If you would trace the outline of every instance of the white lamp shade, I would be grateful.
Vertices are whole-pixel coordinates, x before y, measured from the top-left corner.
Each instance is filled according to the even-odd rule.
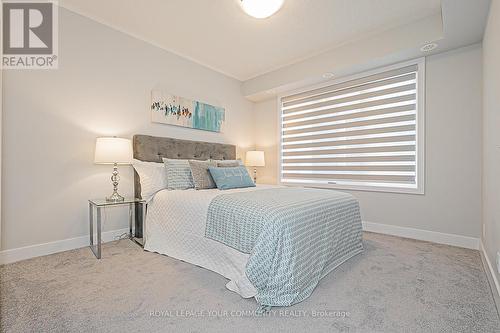
[[[133,156],[132,149],[132,144],[130,139],[121,138],[113,137],[101,137],[96,139],[95,157],[94,162],[97,164],[131,164]]]
[[[246,163],[244,163],[248,166],[257,167],[265,166],[265,161],[264,152],[262,151],[247,151],[246,156]]]

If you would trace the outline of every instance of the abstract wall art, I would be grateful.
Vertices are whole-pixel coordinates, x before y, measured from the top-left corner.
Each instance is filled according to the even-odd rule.
[[[216,132],[222,132],[225,121],[225,110],[224,108],[185,98],[174,95],[162,91],[154,90],[152,92],[151,106],[152,122],[166,124]]]

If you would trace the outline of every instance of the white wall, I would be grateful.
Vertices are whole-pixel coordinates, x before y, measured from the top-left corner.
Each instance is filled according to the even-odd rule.
[[[3,70],[0,69],[0,169],[1,171],[2,165],[1,151],[2,149],[2,134],[3,102],[3,85],[2,87],[3,79]],[[0,54],[3,54],[3,25],[0,25]],[[2,227],[1,222],[1,203],[0,206],[0,251],[2,247],[2,235],[1,231]],[[3,6],[0,6],[0,16],[3,17]],[[0,188],[0,190],[2,185],[1,182],[1,178],[2,176],[0,171]],[[1,200],[1,190],[0,192],[0,202]]]
[[[4,72],[3,137],[2,232],[1,249],[10,249],[80,236],[88,234],[87,199],[95,197],[102,197],[111,193],[110,167],[92,164],[96,136],[111,135],[130,137],[135,133],[141,133],[197,140],[238,144],[240,156],[246,148],[254,144],[252,104],[242,97],[239,82],[201,66],[61,8],[59,26],[59,70],[10,70]],[[221,134],[151,123],[148,109],[151,89],[164,89],[170,92],[225,107],[227,117],[226,132]],[[125,209],[111,209],[106,214],[105,230],[127,227],[127,213]],[[132,172],[130,167],[121,167],[121,192],[132,194]]]
[[[416,195],[355,191],[351,191],[360,201],[364,221],[459,235],[478,238],[480,234],[481,206],[481,135],[482,53],[481,46],[477,44],[472,46],[429,57],[426,60],[426,172],[425,195]],[[273,100],[255,104],[258,147],[266,150],[268,160],[277,160],[277,102]],[[267,182],[275,183],[278,175],[275,163],[260,172]],[[267,131],[274,125],[274,131]]]
[[[483,88],[484,92],[483,107],[483,152],[484,156],[483,165],[483,212],[484,236],[482,240],[486,250],[486,254],[496,273],[497,280],[500,281],[500,275],[497,270],[496,265],[496,254],[500,249],[500,61],[500,1],[492,1],[491,5],[490,14],[483,42]]]
[[[265,152],[265,157],[266,167],[261,167],[257,168],[258,175],[257,178],[257,183],[270,184],[275,184],[277,180],[278,156],[278,134],[277,130],[278,126],[277,102],[274,98],[260,103],[256,103],[254,107],[255,127],[255,138],[256,148]]]

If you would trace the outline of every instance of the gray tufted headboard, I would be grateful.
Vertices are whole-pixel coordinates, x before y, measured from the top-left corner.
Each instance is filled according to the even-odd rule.
[[[193,141],[176,139],[172,138],[143,135],[133,135],[133,154],[134,158],[142,161],[155,162],[162,162],[162,158],[185,159],[205,160],[210,159],[215,159],[219,160],[236,158],[236,148],[234,145]],[[136,172],[134,175],[134,193],[137,198],[141,198],[140,180]]]
[[[133,154],[134,158],[142,161],[155,162],[162,162],[162,158],[185,159],[193,159],[200,160],[215,159],[219,160],[236,158],[236,146],[227,144],[213,143],[184,140],[172,138],[143,135],[133,135]],[[141,222],[142,213],[140,205],[136,209],[136,237],[142,237],[142,220]],[[141,198],[141,188],[139,176],[134,169],[134,193],[136,198]]]

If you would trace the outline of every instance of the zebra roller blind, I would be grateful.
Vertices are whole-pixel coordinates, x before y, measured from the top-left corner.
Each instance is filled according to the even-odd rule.
[[[419,189],[419,164],[417,119],[420,115],[418,110],[419,78],[419,64],[417,63],[340,83],[288,96],[281,98],[281,150],[280,179],[283,184],[309,185],[323,187],[336,187],[385,190],[398,189],[413,191]]]

